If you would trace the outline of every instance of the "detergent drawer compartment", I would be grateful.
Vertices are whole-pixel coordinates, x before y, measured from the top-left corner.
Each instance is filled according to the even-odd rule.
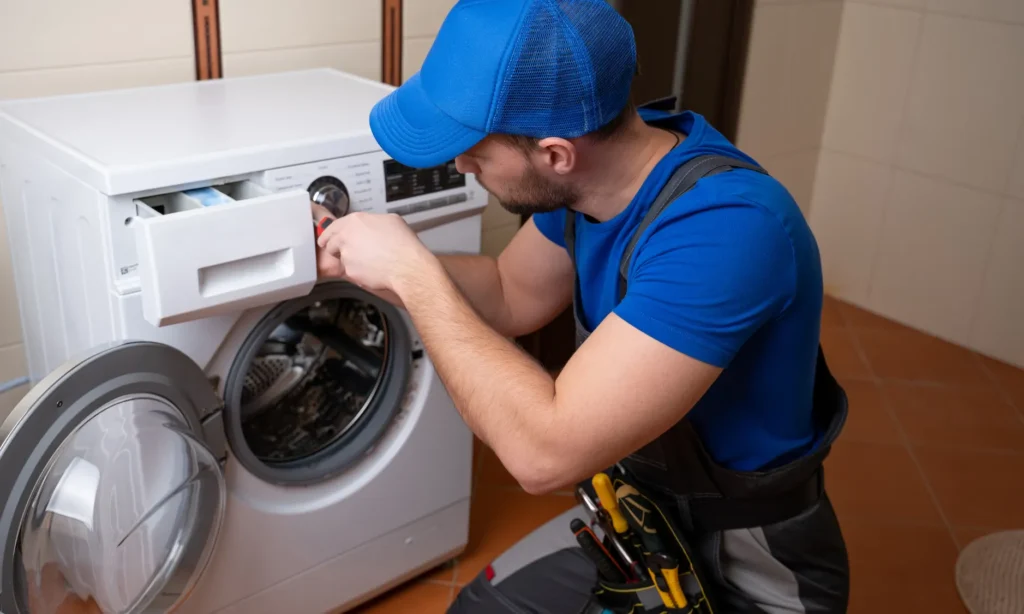
[[[135,199],[136,217],[133,221],[139,266],[138,270],[144,317],[154,326],[163,326],[271,303],[308,294],[317,280],[313,227],[308,194],[303,190],[273,193],[252,182],[242,182]]]

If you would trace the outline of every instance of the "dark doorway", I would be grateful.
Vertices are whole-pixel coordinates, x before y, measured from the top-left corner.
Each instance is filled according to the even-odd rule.
[[[730,140],[735,141],[754,4],[754,0],[608,0],[631,23],[636,40],[640,73],[633,83],[633,99],[638,104],[676,96],[676,110],[691,110],[702,115]],[[519,344],[550,370],[558,370],[567,362],[574,349],[575,332],[571,310],[567,310],[539,332],[519,339]]]

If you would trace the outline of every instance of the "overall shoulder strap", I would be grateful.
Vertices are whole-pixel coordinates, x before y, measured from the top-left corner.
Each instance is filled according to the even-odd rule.
[[[670,204],[694,187],[700,179],[738,168],[751,170],[764,174],[769,174],[762,167],[738,159],[719,155],[709,154],[695,157],[677,168],[657,197],[637,228],[623,253],[619,268],[619,301],[625,297],[629,268],[636,245],[643,233]],[[570,225],[567,219],[566,227],[568,236]]]

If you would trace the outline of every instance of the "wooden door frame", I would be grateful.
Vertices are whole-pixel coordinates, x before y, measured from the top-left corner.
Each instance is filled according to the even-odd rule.
[[[404,0],[382,0],[382,63],[381,80],[385,83],[398,87],[402,83],[404,24]]]
[[[193,31],[195,50],[195,67],[197,80],[219,79],[223,77],[221,35],[219,19],[219,0],[191,0],[193,17]]]

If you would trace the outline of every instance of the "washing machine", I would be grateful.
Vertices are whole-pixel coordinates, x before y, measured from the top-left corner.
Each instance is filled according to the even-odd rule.
[[[317,280],[311,199],[344,214],[353,210],[401,214],[434,252],[478,253],[486,191],[450,163],[427,169],[406,168],[381,151],[368,128],[369,109],[393,88],[331,69],[248,77],[0,103],[0,180],[32,389],[0,426],[0,613],[49,614],[77,604],[108,613],[160,612],[264,614],[344,612],[460,553],[468,541],[472,436],[452,404],[405,311],[348,283]]]

